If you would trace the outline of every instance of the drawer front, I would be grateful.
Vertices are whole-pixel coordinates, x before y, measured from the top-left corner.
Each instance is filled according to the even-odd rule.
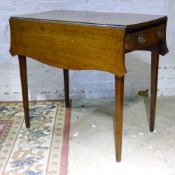
[[[130,51],[138,49],[144,48],[153,44],[163,39],[164,39],[165,35],[165,25],[161,25],[156,27],[155,27],[141,31],[133,33],[128,33],[126,36],[125,45],[125,49],[128,51]]]

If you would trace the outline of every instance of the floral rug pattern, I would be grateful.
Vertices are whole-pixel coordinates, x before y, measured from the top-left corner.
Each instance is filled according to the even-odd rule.
[[[63,160],[61,160],[62,156],[62,151],[64,146],[63,143],[69,143],[64,141],[65,121],[68,116],[68,121],[71,117],[66,115],[66,110],[63,101],[54,101],[52,102],[39,102],[30,104],[30,117],[31,125],[30,129],[26,129],[24,121],[23,107],[21,103],[1,103],[0,106],[0,174],[5,175],[67,175],[66,171],[61,171],[61,164]],[[64,174],[59,173],[64,172]],[[65,147],[68,148],[68,145]]]

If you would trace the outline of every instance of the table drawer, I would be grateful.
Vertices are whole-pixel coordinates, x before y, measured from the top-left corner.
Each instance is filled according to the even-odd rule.
[[[152,44],[157,42],[163,39],[165,34],[165,25],[162,25],[148,29],[133,33],[128,33],[126,36],[125,45],[125,49],[129,51],[138,49],[146,47],[152,45]]]

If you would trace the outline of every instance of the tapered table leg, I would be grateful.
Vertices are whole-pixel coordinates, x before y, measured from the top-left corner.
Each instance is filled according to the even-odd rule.
[[[159,57],[159,44],[157,44],[152,47],[151,64],[151,96],[150,113],[150,130],[151,132],[154,131],[155,119],[156,105],[157,91],[157,87],[158,73]]]
[[[64,77],[64,83],[65,97],[65,101],[66,107],[70,107],[69,96],[69,70],[64,69],[63,71]]]
[[[115,118],[114,125],[115,145],[116,157],[116,161],[119,162],[121,161],[121,157],[122,143],[122,136],[123,120],[123,103],[124,87],[124,77],[121,78],[115,77],[115,108]]]
[[[28,93],[27,75],[27,71],[26,58],[25,56],[18,55],[19,63],[20,72],[21,82],[22,91],[23,103],[24,110],[25,120],[26,128],[29,128],[30,126],[29,111]]]

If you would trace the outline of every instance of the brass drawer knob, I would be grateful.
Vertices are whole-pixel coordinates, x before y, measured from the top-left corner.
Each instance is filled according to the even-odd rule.
[[[162,34],[161,30],[157,30],[156,34],[158,38],[163,38],[163,32]]]
[[[146,40],[145,39],[144,34],[140,34],[138,37],[138,42],[141,46],[142,45],[144,44]]]

